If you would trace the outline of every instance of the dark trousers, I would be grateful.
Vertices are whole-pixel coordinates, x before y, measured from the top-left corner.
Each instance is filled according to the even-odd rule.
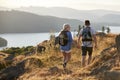
[[[82,56],[86,56],[88,52],[88,55],[91,56],[93,51],[93,47],[90,47],[82,46]]]

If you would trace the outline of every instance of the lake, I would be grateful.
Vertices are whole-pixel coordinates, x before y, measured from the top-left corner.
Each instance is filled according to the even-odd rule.
[[[116,27],[110,26],[109,26],[111,30],[111,33],[120,34],[120,26],[114,26]]]
[[[8,47],[16,47],[31,46],[35,46],[41,42],[45,40],[49,40],[51,34],[49,33],[17,33],[11,34],[12,33],[8,34],[0,34],[0,38],[1,37],[7,40],[8,42],[7,48]],[[115,33],[116,34],[120,33],[120,27],[114,27],[110,26],[111,32],[111,33]],[[55,33],[56,37],[58,34],[59,33]],[[1,49],[3,49],[2,47]]]
[[[41,42],[45,40],[49,40],[51,34],[49,33],[17,33],[11,34],[12,33],[8,34],[0,34],[0,38],[1,37],[7,40],[8,42],[7,48],[8,47],[17,47],[30,46],[35,46]],[[56,36],[58,33],[55,33]],[[0,48],[2,49],[5,47]]]

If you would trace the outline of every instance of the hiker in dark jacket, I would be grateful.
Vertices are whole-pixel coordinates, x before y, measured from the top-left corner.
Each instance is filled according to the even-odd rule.
[[[90,25],[90,21],[89,20],[85,20],[85,28],[81,29],[78,39],[78,44],[77,47],[80,48],[80,44],[79,43],[80,43],[80,39],[82,38],[82,42],[81,46],[82,50],[82,67],[84,67],[86,65],[85,61],[87,53],[87,51],[89,56],[88,59],[88,63],[86,64],[89,64],[92,58],[93,47],[94,45],[96,49],[97,47],[96,33],[95,31]],[[93,46],[93,41],[95,43]]]
[[[64,70],[65,69],[67,64],[71,57],[71,47],[73,39],[72,40],[72,35],[70,31],[70,25],[68,24],[64,24],[63,26],[63,30],[61,31],[59,35],[60,35],[62,31],[66,31],[68,37],[68,41],[66,45],[64,46],[60,45],[60,49],[63,54],[64,59],[63,66]]]

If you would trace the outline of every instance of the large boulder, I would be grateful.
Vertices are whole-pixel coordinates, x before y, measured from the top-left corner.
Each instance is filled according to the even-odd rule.
[[[11,61],[9,60],[5,60],[5,58],[6,58],[10,55],[2,52],[0,52],[0,70],[1,70],[5,68],[11,64]]]
[[[0,80],[15,80],[21,75],[30,70],[34,69],[38,67],[42,67],[43,65],[42,61],[38,58],[34,57],[30,57],[32,58],[28,58],[24,60],[19,63],[18,62],[15,66],[11,66],[2,70],[1,72],[0,70]]]
[[[120,80],[120,71],[108,71],[104,73],[103,78],[102,80]]]
[[[47,49],[45,47],[41,45],[37,45],[37,52],[40,53],[45,51]]]
[[[8,46],[7,45],[7,40],[4,39],[0,37],[0,47]]]
[[[118,35],[115,40],[116,42],[117,49],[120,54],[120,35]]]

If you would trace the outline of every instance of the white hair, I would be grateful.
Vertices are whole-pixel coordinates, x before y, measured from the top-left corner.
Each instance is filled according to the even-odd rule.
[[[69,27],[71,26],[67,23],[66,23],[64,24],[63,25],[63,30],[65,30]]]

